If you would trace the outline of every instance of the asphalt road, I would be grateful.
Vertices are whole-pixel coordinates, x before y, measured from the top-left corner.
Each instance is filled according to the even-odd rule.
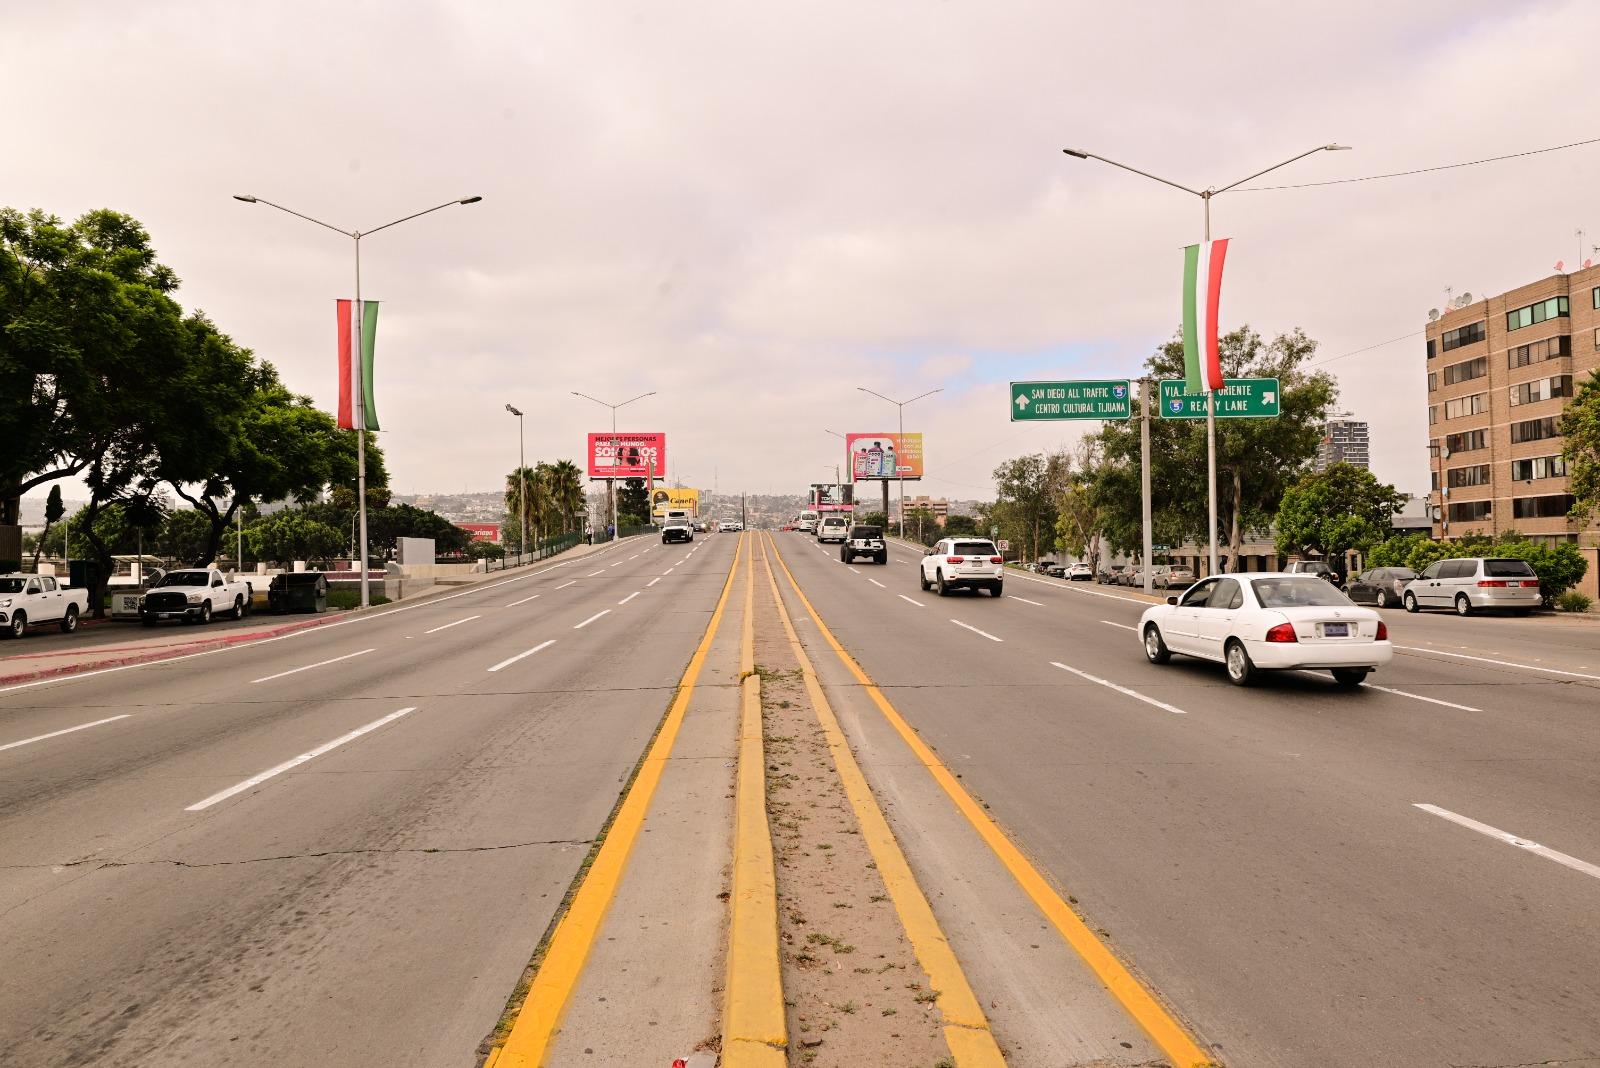
[[[470,1064],[658,722],[714,607],[738,539],[718,535],[681,547],[639,537],[550,568],[260,643],[114,672],[0,689],[0,1058],[6,1066]]]
[[[775,538],[818,612],[894,703],[1116,948],[1230,1066],[1600,1065],[1600,629],[1577,622],[1384,613],[1401,654],[1357,692],[1337,691],[1326,674],[1282,674],[1248,690],[1230,686],[1219,667],[1179,658],[1165,668],[1146,664],[1132,629],[1145,605],[1096,586],[1009,576],[1004,599],[919,592],[912,553],[896,546],[887,566],[839,564],[836,547],[789,533]]]

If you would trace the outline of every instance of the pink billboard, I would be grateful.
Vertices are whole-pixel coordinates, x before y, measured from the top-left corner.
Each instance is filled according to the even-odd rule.
[[[665,444],[665,433],[615,432],[601,432],[588,434],[588,474],[590,478],[647,478],[664,479],[666,475]]]

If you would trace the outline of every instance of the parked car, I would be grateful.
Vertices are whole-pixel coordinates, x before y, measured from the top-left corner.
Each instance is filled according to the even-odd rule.
[[[76,630],[80,616],[89,609],[87,590],[70,588],[59,584],[53,576],[19,573],[0,575],[0,637],[23,638],[29,627],[54,623],[66,634]]]
[[[162,620],[176,619],[202,624],[209,623],[216,613],[227,613],[232,619],[241,619],[248,613],[253,589],[248,581],[226,579],[217,568],[174,570],[163,577],[161,581],[146,594],[140,606],[140,616],[144,625],[151,626]]]
[[[822,518],[817,531],[817,542],[845,542],[850,524],[849,518],[843,515],[832,514]]]
[[[1355,605],[1342,592],[1311,574],[1283,572],[1212,576],[1142,613],[1137,636],[1149,662],[1163,665],[1176,653],[1224,663],[1230,682],[1249,686],[1262,670],[1328,669],[1341,687],[1357,687],[1371,670],[1389,663],[1394,658],[1385,623],[1375,611]]]
[[[877,564],[887,565],[887,552],[882,530],[879,526],[861,525],[852,525],[848,530],[845,538],[840,547],[840,558],[843,563],[850,564],[858,557],[865,556]]]
[[[1066,570],[1065,577],[1073,581],[1088,581],[1094,577],[1094,573],[1090,565],[1084,562],[1072,563]]]
[[[1122,573],[1119,579],[1119,585],[1137,588],[1142,588],[1144,584],[1142,565],[1129,565]]]
[[[1110,584],[1115,585],[1119,584],[1123,573],[1128,567],[1124,564],[1105,564],[1095,577],[1098,584]]]
[[[1186,566],[1180,565],[1158,565],[1153,569],[1152,578],[1152,586],[1164,590],[1185,589],[1192,585],[1195,580],[1194,572]]]
[[[1317,560],[1303,560],[1289,563],[1285,568],[1283,573],[1290,574],[1308,574],[1332,583],[1337,583],[1337,575],[1327,563]]]
[[[1003,558],[992,542],[986,539],[946,538],[929,548],[919,564],[919,585],[922,590],[936,589],[941,597],[955,589],[965,588],[987,590],[993,598],[1003,596]]]
[[[1447,608],[1464,617],[1477,610],[1500,609],[1525,616],[1541,604],[1540,580],[1527,561],[1514,558],[1466,558],[1436,561],[1405,586],[1402,599],[1407,612],[1416,612],[1424,608]]]
[[[1399,606],[1402,602],[1405,586],[1417,577],[1417,572],[1407,567],[1381,567],[1368,569],[1353,577],[1346,583],[1345,592],[1355,603],[1370,603],[1382,608]]]

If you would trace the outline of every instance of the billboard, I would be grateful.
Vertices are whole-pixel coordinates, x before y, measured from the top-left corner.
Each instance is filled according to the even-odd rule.
[[[652,495],[652,516],[656,519],[664,519],[669,510],[683,510],[696,518],[699,514],[699,489],[656,487]]]
[[[591,479],[610,478],[647,478],[664,479],[666,474],[665,437],[664,433],[620,432],[601,432],[588,434],[588,474]]]
[[[821,512],[853,512],[855,508],[853,498],[853,485],[849,484],[813,483],[811,489],[809,508]]]
[[[473,541],[478,541],[499,544],[502,539],[502,530],[499,524],[465,523],[457,523],[456,526],[470,533]]]
[[[923,477],[923,438],[920,432],[902,434],[890,433],[851,433],[846,436],[846,446],[854,481],[893,479],[917,480]]]

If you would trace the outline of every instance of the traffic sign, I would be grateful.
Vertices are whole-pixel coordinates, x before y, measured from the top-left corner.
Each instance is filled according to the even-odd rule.
[[[1040,382],[1012,382],[1010,393],[1010,417],[1012,421],[1047,420],[1106,420],[1127,419],[1131,417],[1131,394],[1129,380],[1123,379]]]
[[[1216,417],[1221,418],[1273,418],[1280,414],[1280,384],[1278,378],[1226,378],[1224,388],[1216,391]],[[1208,413],[1206,393],[1186,394],[1184,380],[1163,380],[1160,384],[1159,417],[1173,419],[1204,419]]]
[[[1005,539],[998,540],[997,549],[1003,553],[1009,551],[1010,547],[1009,541]]]

